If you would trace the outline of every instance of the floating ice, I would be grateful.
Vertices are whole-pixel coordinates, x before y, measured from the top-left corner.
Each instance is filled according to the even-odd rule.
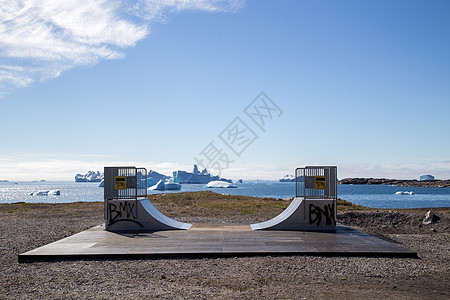
[[[99,171],[96,172],[92,171],[88,171],[88,173],[84,174],[76,174],[75,179],[76,182],[99,182],[104,178],[104,174],[99,172]]]
[[[167,181],[163,184],[165,185],[165,190],[179,190],[181,189],[181,185],[178,183],[171,181]]]
[[[47,196],[49,191],[39,191],[33,194],[36,196]]]
[[[398,191],[394,194],[397,195],[414,195],[414,192],[412,191]]]
[[[228,182],[222,181],[212,181],[210,182],[203,187],[208,188],[237,188],[237,186],[232,184]]]
[[[41,196],[56,195],[60,195],[60,190],[49,190],[45,191],[40,191],[33,193],[28,194],[31,196]]]
[[[168,181],[164,182],[163,180],[159,180],[158,182],[147,189],[148,191],[157,190],[179,190],[181,189],[181,185],[178,183],[172,181]]]
[[[159,180],[158,183],[148,188],[147,190],[165,190],[165,185],[163,180]]]

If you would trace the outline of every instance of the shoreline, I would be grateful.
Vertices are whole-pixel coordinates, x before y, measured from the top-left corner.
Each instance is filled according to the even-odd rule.
[[[450,179],[444,180],[437,180],[439,179],[421,181],[417,180],[401,180],[397,179],[375,178],[345,178],[338,181],[338,184],[366,185],[392,185],[404,187],[431,187],[446,188],[450,188]]]

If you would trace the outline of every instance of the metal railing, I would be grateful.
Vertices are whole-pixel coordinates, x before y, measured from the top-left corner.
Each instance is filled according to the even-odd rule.
[[[304,168],[297,168],[295,171],[295,191],[296,197],[301,197],[307,200],[332,200],[333,202],[332,208],[335,221],[337,216],[337,166],[307,166]],[[304,216],[306,216],[306,205],[305,207]]]
[[[109,219],[108,201],[112,200],[118,200],[125,199],[137,201],[138,198],[143,197],[147,197],[147,171],[145,168],[127,167],[104,167],[104,206],[105,204],[104,213],[105,220]],[[134,205],[135,209],[135,216],[137,216],[137,203]]]
[[[127,167],[104,167],[104,199],[135,199],[139,197],[147,197],[147,172],[145,168]]]
[[[337,166],[308,166],[304,168],[297,168],[295,171],[295,183],[296,197],[303,197],[309,199],[337,199]]]

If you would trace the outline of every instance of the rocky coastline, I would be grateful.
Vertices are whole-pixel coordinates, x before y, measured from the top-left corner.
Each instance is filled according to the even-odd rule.
[[[364,184],[389,185],[413,187],[450,187],[450,179],[444,180],[426,180],[422,181],[416,180],[401,180],[397,179],[375,178],[345,178],[340,180],[339,180],[338,184],[356,184],[354,185]]]

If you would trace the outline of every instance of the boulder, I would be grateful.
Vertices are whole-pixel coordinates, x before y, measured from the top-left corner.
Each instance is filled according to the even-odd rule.
[[[432,212],[433,211],[428,211],[425,215],[425,217],[422,223],[425,225],[427,225],[435,223],[439,221],[440,219],[440,217],[439,217]]]

